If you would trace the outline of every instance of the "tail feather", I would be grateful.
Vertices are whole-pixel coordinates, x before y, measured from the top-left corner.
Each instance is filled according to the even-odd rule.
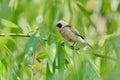
[[[86,44],[91,48],[94,48],[87,42]]]
[[[80,37],[79,36],[79,41],[86,44],[91,48],[93,48],[86,40]]]

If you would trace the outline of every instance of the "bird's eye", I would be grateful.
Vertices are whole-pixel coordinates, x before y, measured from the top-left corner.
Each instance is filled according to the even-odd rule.
[[[57,27],[61,28],[63,26],[61,25],[63,24],[59,23],[58,22]]]

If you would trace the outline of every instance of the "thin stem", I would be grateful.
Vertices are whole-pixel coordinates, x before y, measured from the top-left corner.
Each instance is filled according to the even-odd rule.
[[[9,33],[7,34],[0,34],[0,36],[12,36],[25,37],[30,37],[31,35],[27,33],[28,34],[21,34],[13,33]]]
[[[116,59],[112,57],[103,55],[93,53],[95,54],[92,55],[99,57],[112,60],[116,61],[120,61],[120,60]]]

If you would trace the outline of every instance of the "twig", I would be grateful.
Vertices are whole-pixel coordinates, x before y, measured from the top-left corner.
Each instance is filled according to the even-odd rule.
[[[12,36],[25,37],[30,37],[31,35],[27,33],[28,34],[21,34],[13,33],[9,33],[7,34],[0,34],[0,36]]]
[[[92,55],[99,57],[107,59],[116,61],[120,61],[120,60],[117,59],[112,57],[103,55],[93,53],[95,54]]]
[[[0,34],[0,36],[11,36],[24,37],[30,37],[31,35],[29,33],[23,34],[11,33],[7,33],[9,34]],[[47,39],[43,38],[42,39],[42,40],[47,41]]]

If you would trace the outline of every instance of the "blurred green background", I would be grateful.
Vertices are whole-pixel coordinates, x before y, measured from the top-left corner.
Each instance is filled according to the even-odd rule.
[[[0,80],[120,80],[120,0],[0,0]],[[63,39],[58,31],[55,26],[57,21],[62,20],[67,22],[79,31],[85,38],[93,47],[93,49],[88,48],[86,49],[81,48],[80,50],[75,50],[70,48],[71,43]],[[17,36],[7,36],[11,34],[15,35]],[[18,34],[23,34],[23,37],[22,37]],[[32,35],[27,37],[24,35]],[[65,42],[63,47],[62,42]]]

